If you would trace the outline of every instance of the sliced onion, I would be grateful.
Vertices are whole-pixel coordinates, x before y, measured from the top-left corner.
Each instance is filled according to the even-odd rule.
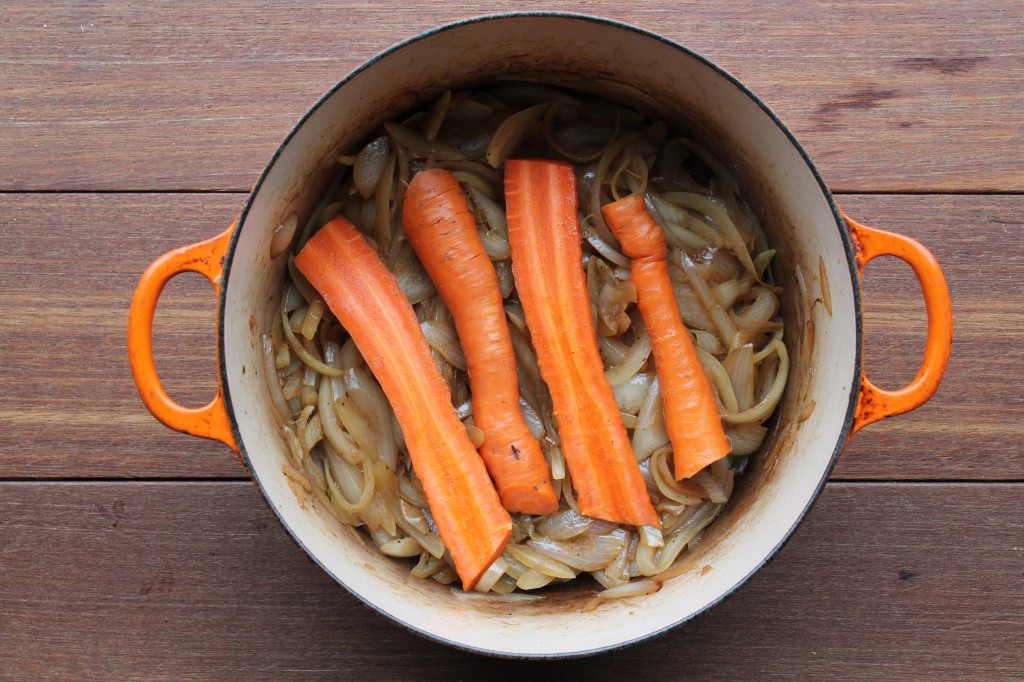
[[[598,336],[598,344],[599,350],[603,363],[608,367],[616,366],[622,362],[630,348],[618,338],[614,337]]]
[[[713,462],[709,468],[710,474],[723,492],[721,500],[723,504],[728,500],[732,493],[734,484],[734,480],[736,473],[732,465],[733,456],[726,456]]]
[[[753,348],[751,344],[745,344],[730,351],[723,364],[727,372],[736,397],[738,411],[745,411],[754,405],[754,395],[755,369],[753,359]]]
[[[383,498],[379,492],[375,492],[370,503],[365,510],[359,513],[359,518],[363,520],[369,530],[374,531],[379,528],[391,536],[395,536],[397,528],[394,517],[388,510]]]
[[[306,425],[303,431],[302,444],[304,448],[307,452],[311,451],[313,447],[323,439],[323,430],[319,414],[313,414]]]
[[[724,349],[722,344],[716,335],[702,330],[691,330],[694,340],[695,346],[713,355],[723,353]]]
[[[390,144],[385,134],[369,142],[359,153],[353,168],[352,177],[353,183],[364,199],[370,197],[375,191],[383,173],[386,160],[390,150]]]
[[[775,339],[768,345],[773,347],[779,355],[779,368],[774,381],[769,390],[759,403],[748,410],[733,414],[722,414],[723,421],[732,424],[737,424],[755,422],[762,422],[770,416],[780,400],[786,384],[789,371],[789,356],[781,340]]]
[[[525,389],[535,389],[541,385],[541,379],[539,365],[534,352],[524,334],[515,325],[509,329],[514,352],[518,365],[518,369],[527,379],[526,386],[520,385],[521,391]],[[532,404],[538,405],[535,399]]]
[[[699,266],[702,275],[709,284],[715,284],[730,281],[743,279],[744,272],[742,265],[730,251],[719,248],[714,250],[710,258]]]
[[[358,462],[367,457],[373,457],[376,446],[376,439],[373,431],[367,419],[355,406],[348,397],[341,397],[334,402],[334,409],[340,423],[356,443],[361,454],[358,458],[352,458]],[[342,448],[339,452],[345,452]]]
[[[488,145],[493,134],[489,131],[478,133],[455,138],[452,141],[457,151],[466,159],[478,161],[484,159]]]
[[[310,303],[299,330],[300,334],[307,340],[311,340],[319,327],[323,315],[326,309],[326,305],[321,298]]]
[[[403,530],[418,541],[425,550],[435,556],[440,557],[444,555],[445,548],[440,538],[431,532],[422,530],[426,521],[421,510],[413,508],[398,497],[397,484],[394,473],[381,462],[374,462],[374,476],[377,487],[382,495],[389,510],[394,515],[396,524]]]
[[[282,327],[284,334],[289,346],[302,362],[317,372],[329,376],[337,376],[340,372],[321,361],[300,343],[291,328],[290,322],[287,317],[287,313],[282,309]]]
[[[537,532],[544,536],[557,540],[567,540],[583,533],[595,523],[593,518],[581,515],[572,509],[565,509],[543,518],[536,525]]]
[[[675,192],[664,195],[665,199],[680,206],[694,210],[710,218],[712,222],[722,235],[726,243],[750,275],[757,276],[750,254],[738,229],[728,214],[726,207],[719,200],[689,192]]]
[[[774,318],[779,306],[778,298],[775,293],[765,287],[757,287],[753,291],[755,297],[753,303],[737,314],[734,319],[742,320],[746,322],[766,322]]]
[[[642,545],[638,546],[636,554],[637,566],[640,574],[650,576],[664,572],[672,565],[680,553],[720,512],[723,505],[706,502],[678,528],[673,531],[666,540],[665,547],[659,550]]]
[[[433,158],[437,160],[452,161],[466,159],[465,155],[455,147],[437,140],[428,141],[417,130],[392,122],[386,122],[384,126],[389,135],[398,143],[409,149],[413,154],[413,158]]]
[[[483,430],[473,424],[466,424],[465,428],[467,436],[475,449],[479,449],[482,445],[485,439],[485,434]]]
[[[707,470],[702,470],[692,477],[692,480],[702,487],[706,491],[708,499],[713,503],[724,504],[728,499],[728,492],[715,479]]]
[[[693,493],[684,482],[676,481],[673,474],[668,465],[669,457],[673,451],[666,447],[660,449],[650,457],[650,472],[658,492],[662,496],[684,506],[699,504],[704,496],[698,496]]]
[[[559,481],[565,478],[565,464],[564,455],[559,447],[552,447],[550,450],[550,467],[552,479]]]
[[[272,231],[272,235],[270,245],[270,252],[271,258],[275,258],[286,252],[290,246],[295,234],[298,222],[297,217],[295,213],[291,213],[278,225]]]
[[[488,197],[474,188],[469,188],[469,194],[474,204],[479,210],[484,229],[480,231],[480,236],[488,255],[492,261],[499,261],[509,258],[510,253],[507,220],[504,212],[498,204]]]
[[[467,171],[455,170],[451,172],[455,179],[468,190],[473,190],[486,197],[492,200],[496,200],[500,193],[480,175]],[[451,163],[476,163],[467,161],[465,162],[448,162]]]
[[[635,554],[636,548],[639,542],[639,534],[631,531],[627,530],[627,541],[618,555],[610,564],[600,571],[591,574],[605,587],[612,587],[629,581],[629,565]],[[599,573],[602,576],[595,575]]]
[[[618,251],[602,239],[596,234],[591,234],[586,237],[588,243],[603,257],[621,267],[626,268],[630,267],[630,259]]]
[[[621,363],[605,372],[605,377],[612,387],[625,382],[637,374],[647,361],[651,351],[650,339],[645,327],[637,320],[633,324],[637,337]]]
[[[661,531],[658,527],[644,525],[639,527],[639,533],[640,541],[648,547],[659,548],[664,546],[664,539]]]
[[[716,326],[707,314],[696,293],[687,281],[673,281],[673,292],[682,318],[688,329],[712,332],[716,331]],[[670,271],[670,275],[680,269],[672,267]]]
[[[616,558],[626,541],[625,531],[620,528],[606,535],[597,536],[586,534],[569,540],[561,541],[548,538],[540,538],[528,541],[528,546],[545,553],[557,560],[579,571],[590,571],[597,570],[607,565]]]
[[[507,299],[511,294],[515,285],[513,273],[510,261],[506,260],[500,260],[494,263],[496,273],[499,283],[500,292],[503,299]],[[525,319],[524,321],[524,329],[525,327]]]
[[[506,563],[503,558],[499,557],[484,571],[473,589],[478,592],[483,593],[489,592],[495,585],[501,577],[505,573]]]
[[[489,165],[494,168],[501,166],[507,158],[514,154],[521,142],[535,125],[545,109],[550,105],[548,101],[516,112],[507,117],[496,129],[487,148],[485,157]]]
[[[623,585],[614,587],[604,590],[587,602],[581,610],[584,613],[592,611],[608,600],[646,595],[658,592],[662,586],[661,582],[653,580],[636,580]]]
[[[442,125],[452,99],[452,93],[450,89],[444,91],[432,107],[425,118],[423,129],[423,133],[426,140],[431,141],[435,140]]]
[[[375,491],[375,486],[372,465],[364,461],[364,466],[358,467],[347,462],[329,445],[323,448],[325,455],[325,473],[329,473],[328,481],[335,486],[333,490],[332,502],[346,513],[361,514],[370,504]],[[351,498],[356,502],[348,502]]]
[[[448,363],[461,370],[465,371],[467,367],[465,357],[454,328],[442,322],[431,320],[426,320],[419,325],[430,347],[441,355]]]
[[[435,286],[423,267],[410,244],[404,238],[397,247],[391,268],[399,287],[412,305],[425,301],[436,293]]]
[[[529,430],[534,437],[538,439],[543,438],[546,432],[544,425],[540,418],[529,404],[520,396],[519,405],[525,421]]]
[[[505,302],[504,309],[507,317],[510,323],[520,332],[525,332],[526,328],[526,323],[525,314],[520,304],[513,302]]]
[[[423,579],[429,578],[436,573],[444,568],[448,567],[444,559],[435,557],[426,552],[420,555],[420,559],[416,566],[411,571],[412,576]]]
[[[495,603],[519,603],[537,601],[545,598],[541,595],[519,593],[497,594],[492,593],[482,594],[474,591],[468,593],[462,590],[452,587],[451,591],[454,596],[462,600]],[[448,584],[454,581],[455,575],[454,570],[446,569],[450,571],[451,579],[446,581],[438,580],[439,573],[430,576],[437,580],[443,584]]]
[[[557,101],[576,106],[581,106],[579,101],[561,90],[545,84],[527,81],[513,81],[504,83],[488,91],[496,100],[517,109],[523,105],[531,105],[544,102]]]
[[[392,471],[397,471],[398,449],[392,426],[392,409],[383,391],[378,383],[367,370],[360,366],[346,368],[343,378],[347,394],[347,399],[354,403],[371,428],[376,446],[376,457]]]
[[[579,121],[556,129],[554,125],[557,115],[565,109],[557,102],[545,113],[543,133],[546,141],[555,151],[576,164],[589,163],[599,158],[618,133],[618,117],[616,117],[615,127],[611,128],[596,121]]]
[[[400,474],[398,477],[398,491],[403,500],[405,500],[417,507],[424,508],[428,508],[428,503],[426,499],[421,486],[412,471],[407,475]]]
[[[380,545],[379,549],[385,555],[398,558],[407,558],[417,556],[421,554],[423,550],[419,544],[414,538],[408,537],[395,540],[393,540]]]
[[[263,366],[267,387],[271,397],[270,405],[275,421],[279,427],[283,426],[290,415],[275,366],[273,344],[268,335],[262,335],[263,355]]]
[[[759,281],[763,281],[765,273],[776,253],[776,249],[768,249],[758,254],[753,260]]]
[[[516,587],[523,590],[532,590],[541,588],[551,583],[555,578],[552,576],[544,574],[534,569],[530,568],[519,577],[516,582]]]
[[[600,320],[604,322],[604,327],[611,333],[603,334],[605,336],[617,336],[625,332],[631,322],[625,311],[630,303],[635,303],[637,299],[637,289],[631,280],[621,281],[614,277],[608,277],[604,282],[598,297],[598,313]]]
[[[709,380],[716,391],[721,404],[725,411],[734,413],[739,411],[737,400],[732,384],[727,371],[719,360],[702,348],[698,346],[695,351]]]
[[[669,246],[686,249],[694,253],[708,249],[718,249],[723,246],[723,239],[713,228],[691,213],[665,200],[657,193],[650,193],[645,196],[645,202],[652,217],[662,228]]]
[[[721,338],[728,344],[737,331],[735,324],[727,313],[722,309],[709,286],[697,271],[693,261],[685,253],[675,248],[672,255],[675,261],[685,273],[690,285]]]
[[[712,291],[720,306],[726,309],[733,307],[740,298],[745,296],[751,291],[754,280],[749,277],[741,279],[732,279],[721,282],[713,286]]]
[[[546,553],[527,545],[509,544],[506,548],[507,552],[514,558],[530,568],[546,575],[563,579],[572,579],[576,577],[576,573],[569,566]]]
[[[510,247],[508,238],[502,235],[496,230],[486,228],[479,231],[480,239],[489,258],[493,261],[502,261],[509,258],[510,254]]]
[[[649,385],[639,412],[637,425],[633,432],[632,446],[638,462],[642,462],[649,457],[658,449],[668,444],[669,440],[664,421],[664,411],[661,396],[659,381],[656,377]]]
[[[469,160],[449,161],[440,161],[436,162],[436,167],[452,171],[455,176],[461,180],[459,173],[467,174],[478,178],[488,189],[487,191],[481,190],[478,184],[474,182],[474,189],[482,191],[489,196],[498,196],[502,187],[502,177],[498,171],[483,163]],[[495,190],[500,190],[496,195]]]
[[[637,373],[624,382],[611,387],[620,411],[631,414],[635,414],[639,411],[651,380],[651,375],[647,373]]]

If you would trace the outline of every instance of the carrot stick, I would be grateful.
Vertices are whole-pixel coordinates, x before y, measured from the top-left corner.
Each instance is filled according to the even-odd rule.
[[[505,167],[505,191],[513,273],[543,378],[550,391],[564,454],[576,488],[581,514],[627,524],[660,526],[629,441],[599,355],[582,264],[581,238],[577,215],[576,179],[571,165],[556,162],[527,160],[508,160]]]
[[[643,196],[632,195],[602,207],[605,220],[631,260],[630,277],[637,289],[638,305],[650,338],[658,375],[662,386],[666,425],[674,453],[674,472],[676,480],[689,478],[711,463],[728,454],[731,448],[724,432],[710,385],[697,356],[690,335],[682,321],[665,260],[667,250],[662,230],[649,215]]]
[[[320,294],[353,339],[386,394],[404,434],[413,467],[422,484],[431,512],[465,589],[470,591],[485,571],[502,552],[511,534],[511,518],[502,506],[482,464],[451,404],[449,389],[437,369],[414,312],[394,278],[355,227],[344,218],[336,218],[316,233],[295,259],[296,266]]]
[[[558,502],[550,478],[550,472],[539,443],[530,432],[519,408],[516,363],[496,271],[486,252],[464,194],[455,177],[445,169],[430,169],[417,173],[409,185],[403,205],[403,224],[408,239],[452,314],[465,356],[470,380],[474,424],[484,431],[484,441],[479,450],[505,508],[511,512],[531,514],[551,514],[558,510]]]

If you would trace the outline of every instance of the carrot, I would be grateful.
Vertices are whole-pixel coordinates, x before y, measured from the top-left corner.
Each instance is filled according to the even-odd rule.
[[[557,162],[529,160],[508,160],[505,167],[505,191],[513,273],[543,378],[549,388],[561,438],[561,446],[576,488],[581,514],[627,524],[661,526],[653,507],[600,359],[582,265],[581,237],[577,216],[576,179],[571,165]]]
[[[625,254],[631,258],[630,277],[637,289],[638,306],[649,334],[657,371],[662,386],[666,425],[674,453],[674,473],[677,480],[689,478],[711,463],[728,454],[731,448],[724,432],[710,385],[697,356],[690,335],[683,323],[673,291],[665,258],[667,253],[663,232],[649,215],[642,195],[632,195],[602,207],[605,220],[620,243]]]
[[[409,185],[403,205],[403,225],[408,239],[452,314],[465,356],[470,381],[474,423],[484,432],[484,443],[478,448],[507,511],[531,514],[551,514],[558,510],[558,500],[550,479],[550,472],[539,443],[529,431],[519,406],[516,363],[496,271],[486,252],[464,194],[456,178],[446,169],[430,169],[417,173]]]
[[[470,590],[503,550],[511,534],[511,518],[503,508],[482,464],[451,404],[449,388],[440,375],[413,310],[392,275],[355,227],[344,218],[335,218],[314,235],[295,259],[295,264],[320,294],[354,341],[387,396],[403,432],[413,467],[421,482],[433,517],[466,590]]]

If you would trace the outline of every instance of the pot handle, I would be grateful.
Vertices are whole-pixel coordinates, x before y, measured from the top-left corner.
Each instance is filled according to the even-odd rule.
[[[924,357],[915,379],[904,388],[892,391],[879,388],[871,382],[862,369],[860,394],[851,432],[851,436],[864,426],[888,417],[910,411],[927,401],[936,392],[949,360],[952,344],[953,326],[951,302],[947,286],[939,265],[933,255],[917,241],[902,235],[868,227],[843,214],[853,238],[859,275],[872,259],[884,255],[897,257],[912,267],[922,288],[927,315],[927,333]]]
[[[144,272],[135,291],[129,312],[128,329],[128,347],[129,361],[137,389],[145,405],[156,418],[170,428],[189,434],[221,441],[237,453],[239,449],[233,436],[221,385],[211,403],[199,408],[186,408],[173,401],[161,385],[154,362],[152,343],[152,328],[156,305],[167,282],[182,272],[197,272],[207,277],[213,285],[215,294],[219,296],[224,259],[235,227],[234,222],[228,229],[217,237],[173,250],[156,259]]]

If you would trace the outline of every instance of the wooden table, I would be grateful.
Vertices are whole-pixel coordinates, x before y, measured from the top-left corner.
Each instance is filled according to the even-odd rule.
[[[626,650],[584,660],[542,663],[495,661],[419,639],[363,607],[312,564],[280,527],[234,455],[223,447],[168,431],[144,411],[129,376],[124,343],[128,302],[141,270],[165,250],[219,233],[240,209],[246,192],[294,121],[336,80],[386,46],[442,22],[512,7],[516,3],[218,3],[217,8],[175,3],[9,1],[0,12],[0,439],[0,679],[358,678],[477,679],[658,679],[692,677],[727,679],[1024,679],[1024,371],[1024,7],[1016,0],[780,4],[772,7],[748,0],[695,3],[550,2],[546,7],[605,15],[663,33],[716,61],[759,93],[800,139],[846,210],[864,222],[916,237],[931,248],[945,269],[955,305],[956,342],[947,377],[935,399],[914,413],[868,428],[851,443],[815,509],[777,558],[729,600],[691,624]],[[176,278],[161,301],[156,328],[158,366],[172,395],[188,404],[202,404],[214,392],[214,299],[198,275]],[[884,385],[897,386],[912,377],[923,347],[924,305],[908,267],[879,261],[867,270],[867,371]]]

